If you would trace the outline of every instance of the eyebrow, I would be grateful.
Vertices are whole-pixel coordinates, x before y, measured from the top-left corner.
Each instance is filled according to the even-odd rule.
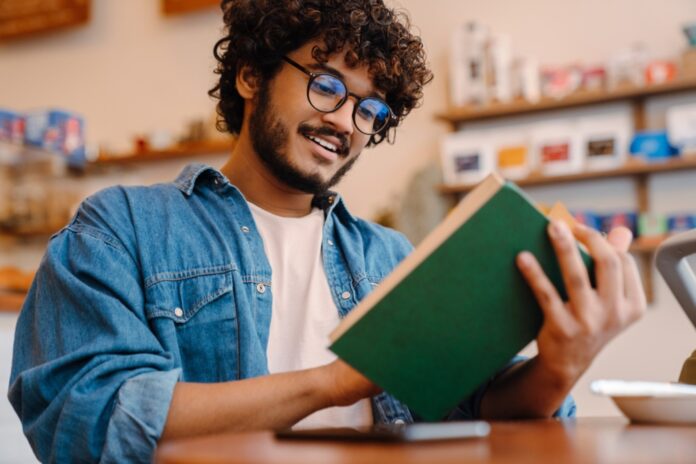
[[[329,73],[338,77],[345,82],[345,77],[343,73],[332,67],[320,62],[315,62],[308,65],[304,65],[308,68],[314,71],[323,71]],[[374,90],[365,96],[359,96],[362,98],[372,97],[377,98],[384,100],[385,97],[380,95],[376,90]]]

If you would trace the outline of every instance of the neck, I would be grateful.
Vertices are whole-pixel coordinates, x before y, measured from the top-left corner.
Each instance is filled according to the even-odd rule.
[[[277,179],[266,167],[254,150],[249,137],[243,130],[239,137],[234,149],[221,171],[243,194],[247,200],[267,211],[280,216],[291,217],[301,217],[310,213],[313,195],[289,187]]]

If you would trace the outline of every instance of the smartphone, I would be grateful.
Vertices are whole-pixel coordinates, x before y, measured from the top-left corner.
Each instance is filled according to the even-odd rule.
[[[288,429],[276,431],[275,436],[279,439],[304,440],[366,441],[389,442],[413,442],[487,437],[490,432],[490,425],[484,421],[454,421],[450,422],[403,424],[378,424],[362,427],[336,427],[292,430]]]

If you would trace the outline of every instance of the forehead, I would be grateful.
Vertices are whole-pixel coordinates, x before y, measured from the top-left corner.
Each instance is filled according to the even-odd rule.
[[[301,47],[287,54],[288,56],[314,72],[328,72],[342,78],[351,92],[355,93],[361,96],[366,96],[378,94],[382,94],[376,90],[373,79],[370,75],[368,66],[365,64],[360,64],[354,67],[350,67],[345,60],[345,52],[340,52],[329,55],[327,62],[321,62],[314,58],[313,53],[314,48],[323,46],[323,42],[316,40],[307,43]]]

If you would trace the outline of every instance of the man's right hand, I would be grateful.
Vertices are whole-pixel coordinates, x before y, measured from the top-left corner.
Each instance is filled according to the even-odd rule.
[[[376,395],[382,392],[382,390],[356,370],[342,360],[339,359],[323,367],[327,379],[325,383],[331,404],[338,406],[345,406],[350,405],[362,399]]]

